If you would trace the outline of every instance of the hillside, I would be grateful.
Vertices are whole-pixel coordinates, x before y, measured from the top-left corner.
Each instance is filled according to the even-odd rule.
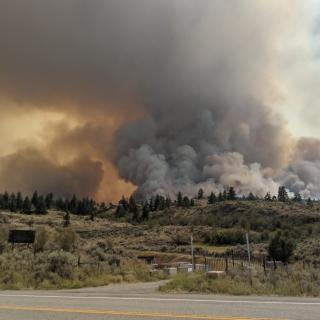
[[[311,206],[292,202],[286,203],[263,201],[226,201],[208,205],[205,200],[197,201],[194,207],[184,208],[171,207],[162,211],[151,212],[148,220],[141,223],[129,223],[131,217],[115,218],[115,209],[99,213],[93,222],[88,216],[71,215],[71,223],[69,228],[63,228],[63,212],[50,211],[45,215],[29,215],[17,213],[1,212],[0,217],[2,235],[8,230],[16,228],[27,229],[31,228],[46,233],[48,239],[43,249],[54,247],[57,234],[64,233],[70,230],[76,234],[76,241],[72,250],[85,259],[102,259],[97,252],[105,250],[104,254],[135,257],[138,253],[149,252],[157,253],[159,259],[163,256],[178,254],[190,254],[190,235],[193,235],[198,254],[205,255],[214,252],[223,252],[227,250],[244,250],[245,238],[244,239],[245,230],[249,230],[251,244],[254,253],[264,252],[270,237],[278,230],[284,231],[288,236],[296,241],[295,259],[300,259],[304,258],[311,262],[319,260],[320,218],[320,204],[315,202]]]
[[[249,232],[252,257],[259,257],[267,254],[267,248],[270,240],[279,229],[296,244],[295,249],[290,261],[311,265],[320,264],[320,203],[314,202],[310,205],[292,202],[286,203],[263,201],[223,201],[210,205],[204,200],[196,200],[194,206],[187,208],[178,207],[174,204],[164,210],[150,212],[148,218],[142,222],[129,223],[133,216],[129,213],[117,219],[117,208],[112,208],[101,212],[94,217],[70,214],[70,225],[65,227],[65,212],[49,210],[45,215],[16,213],[4,211],[0,212],[0,288],[65,288],[103,285],[114,282],[127,281],[146,281],[166,277],[162,272],[150,273],[147,265],[137,257],[141,256],[154,256],[156,263],[171,263],[179,261],[191,261],[190,248],[190,236],[193,235],[196,258],[200,262],[209,255],[227,253],[246,254],[245,233]],[[34,246],[19,244],[13,246],[7,243],[8,232],[13,229],[36,230],[36,242]]]

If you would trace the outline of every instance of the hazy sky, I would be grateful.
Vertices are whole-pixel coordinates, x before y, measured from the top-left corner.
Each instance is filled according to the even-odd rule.
[[[183,184],[187,193],[202,184],[209,189],[212,183],[218,189],[232,183],[245,193],[250,186],[259,194],[269,189],[275,190],[280,180],[284,181],[295,190],[303,190],[315,196],[319,191],[314,186],[318,180],[310,181],[312,174],[301,165],[310,160],[320,178],[320,158],[305,159],[305,154],[318,145],[320,137],[320,92],[320,0],[241,0],[237,1],[211,0],[54,0],[0,0],[0,189],[47,192],[52,191],[69,196],[73,193],[111,200],[132,192],[138,187],[141,193],[151,195],[167,188],[173,192]],[[265,142],[264,135],[271,137],[273,142]],[[305,140],[300,137],[311,137],[317,139]]]

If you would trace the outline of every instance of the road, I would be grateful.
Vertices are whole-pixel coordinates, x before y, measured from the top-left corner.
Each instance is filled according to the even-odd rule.
[[[0,320],[69,320],[73,319],[82,320],[102,319],[111,320],[134,320],[138,319],[165,320],[184,320],[255,320],[283,319],[298,320],[320,320],[320,299],[310,298],[258,297],[240,297],[209,295],[181,294],[162,294],[156,291],[159,283],[145,283],[143,284],[121,284],[102,287],[71,290],[41,291],[0,291]]]

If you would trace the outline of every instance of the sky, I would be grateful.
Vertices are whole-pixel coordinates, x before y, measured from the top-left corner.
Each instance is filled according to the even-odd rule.
[[[241,0],[237,1],[207,0],[98,0],[40,1],[0,0],[0,190],[30,192],[37,190],[69,197],[74,193],[80,196],[92,196],[99,200],[114,201],[133,192],[138,196],[149,197],[159,193],[173,196],[180,190],[191,195],[200,187],[217,192],[231,185],[244,194],[252,190],[260,196],[269,191],[275,193],[279,185],[284,185],[292,192],[301,192],[305,197],[320,197],[320,119],[318,115],[320,104],[320,0]]]

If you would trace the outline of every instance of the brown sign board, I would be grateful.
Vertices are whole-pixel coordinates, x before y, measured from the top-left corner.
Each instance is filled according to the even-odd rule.
[[[35,241],[35,231],[33,230],[10,230],[9,233],[8,242],[11,243],[28,243],[26,244],[34,243]]]

